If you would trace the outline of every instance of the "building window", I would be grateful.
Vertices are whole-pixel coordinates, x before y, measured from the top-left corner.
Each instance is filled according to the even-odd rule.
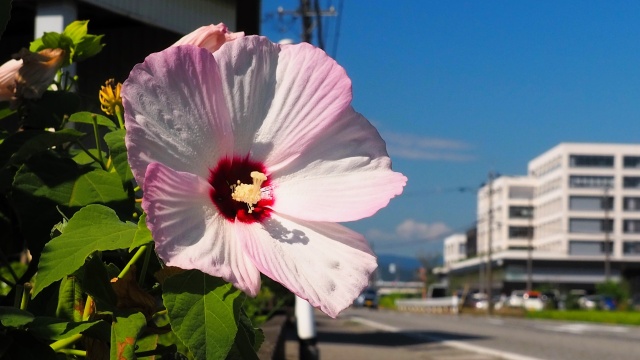
[[[529,226],[510,226],[509,229],[509,238],[525,238],[525,239],[533,236],[533,228]]]
[[[624,168],[640,168],[640,156],[624,156],[623,162],[624,164]]]
[[[613,167],[614,163],[614,156],[585,155],[570,155],[570,167],[592,167],[609,168]]]
[[[570,196],[569,203],[569,209],[577,211],[592,211],[613,210],[613,197],[591,196]]]
[[[532,199],[534,195],[534,188],[532,187],[516,186],[512,186],[510,187],[509,188],[509,198],[514,199]]]
[[[529,219],[533,217],[533,207],[531,206],[510,206],[509,209],[509,217],[512,218],[520,218]]]
[[[623,254],[628,255],[640,255],[640,241],[627,241],[623,243]]]
[[[574,233],[598,233],[611,232],[613,228],[613,219],[604,220],[606,219],[577,219],[573,218],[569,220],[569,232]]]
[[[640,211],[640,197],[624,197],[623,202],[623,209],[626,211]]]
[[[623,232],[626,233],[640,233],[640,220],[624,220],[623,223]]]
[[[569,187],[574,188],[608,188],[613,186],[613,176],[590,176],[572,175],[569,179]]]
[[[600,255],[605,254],[605,243],[602,241],[582,241],[571,240],[569,243],[569,255]],[[612,242],[609,242],[608,245],[609,253],[611,253],[613,248]]]
[[[640,177],[624,177],[623,180],[623,187],[626,188],[635,188],[640,189]]]

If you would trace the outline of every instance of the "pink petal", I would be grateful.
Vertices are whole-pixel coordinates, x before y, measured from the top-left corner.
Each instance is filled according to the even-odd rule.
[[[194,45],[206,49],[211,52],[217,51],[224,43],[244,36],[244,32],[234,33],[229,32],[227,27],[222,23],[214,25],[203,26],[186,35],[171,46],[188,45]]]
[[[311,221],[351,221],[370,216],[389,203],[391,198],[401,193],[407,180],[405,176],[391,170],[391,161],[387,155],[384,142],[374,127],[361,115],[349,108],[341,114],[339,120],[326,127],[322,133],[318,135],[314,144],[306,149],[304,153],[286,166],[271,173],[275,204],[271,207],[279,213]]]
[[[205,273],[222,278],[253,297],[258,293],[260,286],[260,275],[257,269],[245,255],[240,243],[236,240],[231,223],[219,214],[210,199],[211,186],[207,181],[193,174],[175,171],[159,163],[151,163],[148,168],[146,175],[143,207],[147,214],[147,224],[154,238],[157,254],[170,266],[175,266],[185,269],[197,269]]]
[[[351,83],[343,68],[321,50],[306,43],[281,47],[262,37],[250,36],[228,43],[214,54],[220,65],[224,86],[224,90],[229,100],[228,104],[236,130],[236,136],[241,137],[236,144],[236,153],[244,154],[250,151],[255,160],[263,162],[269,169],[283,166],[301,154],[308,145],[313,143],[319,134],[336,119],[343,110],[348,107],[351,100]]]
[[[23,64],[23,60],[9,60],[3,64],[0,68],[0,101],[6,101],[11,100],[14,96],[16,85],[16,76],[19,70]]]
[[[185,171],[207,178],[208,169],[233,146],[233,140],[228,111],[224,101],[224,96],[220,88],[220,76],[214,59],[207,50],[189,46],[179,46],[149,55],[142,64],[136,65],[123,85],[122,93],[127,131],[126,139],[129,161],[134,175],[138,184],[143,184],[146,167],[152,162],[160,162],[178,171]]]
[[[332,317],[336,317],[340,311],[351,305],[353,301],[368,284],[369,276],[377,266],[375,257],[362,236],[340,225],[332,223],[317,223],[294,220],[273,213],[271,218],[262,224],[258,223],[246,224],[235,223],[236,236],[243,244],[245,250],[259,270],[272,279],[281,283],[295,294],[306,300]]]

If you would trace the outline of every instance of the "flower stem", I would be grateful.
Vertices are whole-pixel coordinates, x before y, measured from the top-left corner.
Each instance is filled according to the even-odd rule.
[[[21,310],[26,310],[27,308],[30,296],[31,288],[32,290],[32,285],[29,283],[25,283],[23,287],[22,297],[20,307]]]
[[[83,313],[82,319],[83,321],[87,321],[89,319],[93,305],[93,300],[91,296],[87,296],[87,301],[86,299],[85,307]]]
[[[57,351],[68,355],[72,355],[86,357],[87,355],[86,350],[70,349],[61,349]]]
[[[119,123],[121,129],[123,129],[125,128],[124,124],[122,108],[118,105],[115,105],[115,113]]]
[[[148,245],[142,245],[137,251],[118,276],[118,278],[123,278],[128,272],[133,264],[144,254],[148,247]]]
[[[99,161],[103,168],[106,168],[103,160],[100,142],[98,128],[97,119],[95,115],[91,116],[93,123],[94,133],[97,151],[98,151],[98,155]]]
[[[50,344],[50,347],[55,351],[59,351],[73,344],[82,338],[83,334],[76,334],[66,338],[62,339]]]
[[[81,142],[77,141],[75,143],[90,157],[95,161],[99,163],[103,169],[103,170],[107,171],[108,170],[105,165],[102,161],[93,155]],[[100,154],[101,156],[101,151]]]
[[[140,276],[138,283],[141,285],[144,283],[145,277],[150,259],[151,251],[146,251],[145,253],[145,257],[143,263]],[[147,247],[146,244],[145,247]]]

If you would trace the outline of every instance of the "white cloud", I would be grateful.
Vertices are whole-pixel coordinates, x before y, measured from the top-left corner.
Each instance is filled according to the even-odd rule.
[[[366,237],[370,240],[435,240],[452,231],[444,222],[427,223],[419,222],[413,219],[406,219],[396,227],[393,233],[386,232],[378,229],[371,229],[366,233]]]
[[[387,144],[387,148],[391,156],[395,157],[418,160],[447,161],[461,162],[470,161],[476,158],[467,152],[472,148],[469,144],[461,141],[448,139],[420,136],[413,134],[385,132],[383,136]]]

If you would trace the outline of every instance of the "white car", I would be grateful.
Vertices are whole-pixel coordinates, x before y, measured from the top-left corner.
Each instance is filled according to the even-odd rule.
[[[527,291],[523,296],[523,302],[522,306],[529,311],[540,311],[544,309],[544,303],[542,300],[541,293],[536,291]]]
[[[507,305],[510,307],[522,307],[523,305],[523,300],[524,294],[527,292],[524,290],[513,290],[507,301]]]

